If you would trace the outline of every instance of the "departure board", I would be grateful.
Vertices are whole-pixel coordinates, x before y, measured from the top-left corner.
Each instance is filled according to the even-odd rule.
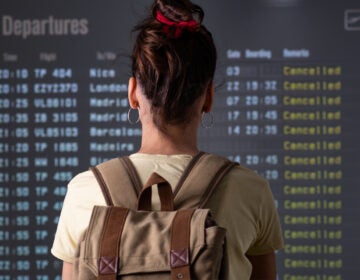
[[[277,252],[278,280],[350,280],[359,278],[360,266],[357,254],[360,250],[360,191],[358,187],[360,164],[360,4],[359,0],[316,1],[294,0],[249,0],[207,1],[197,1],[205,10],[205,24],[212,31],[218,50],[215,105],[213,109],[214,125],[211,129],[199,128],[200,149],[228,157],[257,172],[270,182],[282,224],[285,244],[283,250]],[[108,159],[136,152],[140,145],[141,125],[128,123],[127,83],[130,76],[130,56],[133,37],[130,31],[152,1],[123,0],[119,1],[46,1],[4,0],[0,6],[0,280],[61,279],[61,262],[53,257],[50,252],[68,181],[79,172]]]

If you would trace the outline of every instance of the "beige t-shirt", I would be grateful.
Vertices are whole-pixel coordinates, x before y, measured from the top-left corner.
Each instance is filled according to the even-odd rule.
[[[227,238],[230,275],[230,279],[235,280],[250,279],[251,265],[244,254],[259,255],[269,253],[282,247],[282,239],[280,225],[272,194],[267,181],[262,178],[252,171],[243,167],[237,166],[228,173],[209,201],[206,208],[210,208],[217,223],[227,229]],[[92,172],[87,171],[77,175],[70,181],[61,214],[54,242],[51,251],[54,256],[64,261],[72,263],[77,245],[82,234],[87,228],[94,205],[106,205],[100,188]],[[136,153],[130,156],[142,182],[144,184],[152,173],[156,172],[167,180],[174,188],[192,157],[188,155],[152,155]],[[159,200],[155,193],[153,199],[153,206],[159,208]]]

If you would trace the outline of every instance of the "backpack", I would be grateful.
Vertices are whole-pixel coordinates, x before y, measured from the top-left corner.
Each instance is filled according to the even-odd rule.
[[[186,280],[195,279],[210,280],[227,279],[226,238],[226,230],[216,225],[208,209],[202,209],[222,179],[235,164],[225,158],[201,152],[191,160],[180,179],[178,185],[173,192],[168,182],[157,173],[153,173],[143,188],[134,167],[128,157],[116,158],[94,167],[90,167],[98,181],[108,206],[94,206],[89,225],[82,237],[77,249],[73,269],[73,279],[100,279],[104,280],[117,279],[133,280],[148,279],[158,279]],[[161,211],[151,211],[151,190],[153,185],[157,185],[161,204]]]

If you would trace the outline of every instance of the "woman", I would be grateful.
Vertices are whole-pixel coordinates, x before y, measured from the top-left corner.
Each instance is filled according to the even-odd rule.
[[[202,24],[204,14],[201,8],[186,0],[156,0],[152,6],[152,14],[135,28],[138,33],[133,50],[132,59],[132,67],[133,77],[129,79],[128,96],[131,108],[138,110],[143,132],[140,150],[130,157],[143,183],[148,179],[149,175],[155,171],[167,180],[174,188],[190,160],[199,152],[197,144],[197,131],[201,123],[203,114],[211,112],[214,96],[213,78],[216,64],[216,51],[211,34]],[[230,279],[276,279],[275,251],[282,246],[281,230],[272,195],[267,182],[250,170],[238,166],[227,174],[218,190],[214,194],[207,205],[212,211],[215,218],[219,224],[227,229],[228,251],[230,270]],[[69,184],[52,251],[54,255],[64,261],[62,280],[71,279],[73,257],[80,235],[85,231],[94,205],[106,205],[97,182],[92,173],[88,171],[77,175]],[[159,201],[154,199],[154,207],[158,207]]]

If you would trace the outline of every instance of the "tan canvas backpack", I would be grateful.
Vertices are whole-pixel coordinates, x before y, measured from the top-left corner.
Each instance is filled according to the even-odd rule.
[[[73,279],[101,279],[105,280],[116,279],[134,280],[139,279],[161,279],[184,280],[197,279],[210,280],[227,279],[227,267],[225,239],[226,232],[224,228],[219,227],[211,217],[209,209],[202,209],[223,177],[235,164],[222,157],[204,153],[199,153],[190,163],[181,178],[174,192],[166,180],[154,172],[143,188],[130,160],[126,157],[114,159],[92,168],[102,190],[108,206],[94,206],[89,226],[78,247],[74,264]],[[151,211],[151,186],[157,184],[161,203],[161,211]]]

